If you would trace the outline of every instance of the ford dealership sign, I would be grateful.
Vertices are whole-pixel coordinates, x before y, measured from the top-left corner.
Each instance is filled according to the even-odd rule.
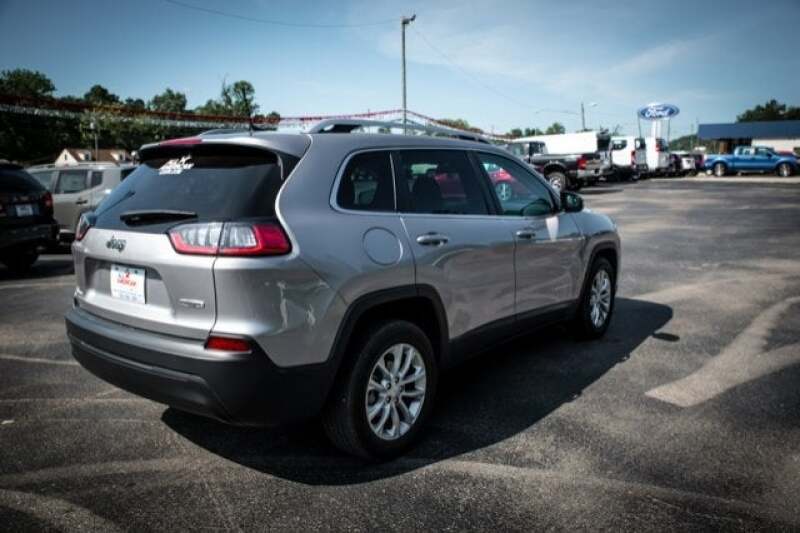
[[[639,117],[646,120],[657,120],[673,118],[679,114],[679,108],[674,105],[668,104],[652,103],[638,110]]]

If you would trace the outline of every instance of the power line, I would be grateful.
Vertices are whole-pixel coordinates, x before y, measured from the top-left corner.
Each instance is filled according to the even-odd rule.
[[[425,44],[445,60],[451,67],[459,72],[465,77],[489,91],[519,106],[534,110],[534,114],[538,114],[546,112],[574,115],[579,115],[579,113],[574,111],[545,108],[536,108],[530,105],[520,101],[498,90],[492,86],[487,84],[471,74],[461,67],[446,54],[432,43],[419,31],[415,28],[411,28],[421,39]]]
[[[183,8],[206,13],[238,20],[270,25],[299,28],[314,28],[321,29],[344,28],[353,28],[375,26],[397,23],[397,19],[388,19],[377,21],[364,23],[342,24],[329,24],[299,23],[251,17],[228,12],[216,9],[199,6],[183,2],[179,0],[163,0],[166,2]]]

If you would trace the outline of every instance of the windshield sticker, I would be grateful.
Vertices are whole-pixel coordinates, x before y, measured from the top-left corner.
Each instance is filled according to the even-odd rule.
[[[191,169],[195,164],[190,162],[191,156],[187,155],[177,159],[172,159],[167,161],[159,170],[159,175],[175,175],[180,174],[185,170]]]

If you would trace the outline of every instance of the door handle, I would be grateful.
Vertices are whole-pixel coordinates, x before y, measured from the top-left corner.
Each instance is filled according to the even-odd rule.
[[[536,238],[536,234],[535,230],[531,229],[521,229],[516,232],[516,236],[520,239],[524,239],[528,240]]]
[[[416,238],[417,243],[421,245],[438,246],[445,244],[449,241],[449,237],[445,235],[440,234],[431,232],[426,234],[420,235]]]
[[[86,199],[79,199],[74,203],[77,205],[83,205],[88,204],[88,200]]]

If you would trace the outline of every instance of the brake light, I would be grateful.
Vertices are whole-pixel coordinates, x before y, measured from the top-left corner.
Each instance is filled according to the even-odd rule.
[[[75,234],[75,241],[81,241],[85,236],[91,227],[91,222],[88,217],[85,213],[80,216],[76,229]]]
[[[199,137],[188,137],[184,138],[178,138],[160,142],[158,146],[173,146],[190,145],[194,145],[202,143],[203,139]]]
[[[191,224],[185,224],[169,230],[168,234],[171,242],[176,252],[184,254],[203,255],[216,255],[219,247],[219,240],[223,224],[221,223],[193,223]]]
[[[289,241],[281,227],[277,224],[272,223],[266,224],[254,224],[230,223],[225,225],[220,245],[220,255],[233,256],[266,255],[282,255],[288,253],[291,249]]]
[[[53,214],[53,201],[52,194],[48,191],[43,194],[42,200],[45,210],[48,214]]]
[[[291,246],[287,236],[279,224],[275,223],[215,223],[194,223],[181,225],[170,230],[168,234],[174,248],[178,253],[202,255],[240,256],[254,256],[283,255],[291,252]]]
[[[208,337],[205,347],[208,349],[235,352],[250,352],[252,348],[248,340],[240,338],[216,336],[213,335]]]
[[[634,166],[636,165],[636,151],[634,150],[632,151],[631,152],[631,165]]]
[[[579,157],[577,161],[577,165],[578,169],[583,170],[585,170],[587,165],[587,161],[585,157],[581,156],[582,157]]]

